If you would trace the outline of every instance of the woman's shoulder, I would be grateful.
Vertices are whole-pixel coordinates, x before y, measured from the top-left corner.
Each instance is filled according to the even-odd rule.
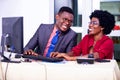
[[[111,44],[109,43],[113,44],[113,40],[108,36],[104,35],[101,41],[104,41],[106,43]]]
[[[82,38],[84,39],[88,38],[89,39],[93,38],[93,36],[86,34],[88,35],[86,35]]]
[[[113,39],[108,36],[104,35],[102,39],[104,40],[108,40],[113,41],[111,40]]]

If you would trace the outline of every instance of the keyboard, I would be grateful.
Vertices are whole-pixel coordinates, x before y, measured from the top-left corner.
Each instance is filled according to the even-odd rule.
[[[55,58],[45,57],[41,55],[36,56],[32,55],[27,55],[25,54],[21,56],[24,58],[26,58],[35,60],[39,60],[49,62],[59,62],[63,61],[63,58]]]

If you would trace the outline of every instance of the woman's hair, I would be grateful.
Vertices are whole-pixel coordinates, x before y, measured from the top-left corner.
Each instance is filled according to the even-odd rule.
[[[91,13],[90,18],[91,20],[93,17],[98,18],[100,24],[99,24],[103,29],[104,27],[103,34],[109,34],[111,32],[115,25],[115,20],[114,15],[113,15],[107,11],[99,10],[95,10],[95,11]]]

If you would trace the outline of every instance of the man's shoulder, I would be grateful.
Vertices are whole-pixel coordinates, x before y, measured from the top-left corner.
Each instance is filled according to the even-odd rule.
[[[69,31],[71,33],[77,34],[75,31],[70,28]]]
[[[44,30],[48,29],[52,29],[54,25],[55,24],[42,24],[44,23],[40,24],[40,27],[39,25],[38,30],[42,30],[41,29],[43,30],[46,29]]]
[[[54,24],[42,24],[44,23],[40,24],[40,27],[43,27],[54,26]]]
[[[65,33],[64,37],[65,36],[70,36],[68,37],[72,36],[70,37],[77,36],[77,34],[74,30],[70,29],[69,30],[69,31]]]

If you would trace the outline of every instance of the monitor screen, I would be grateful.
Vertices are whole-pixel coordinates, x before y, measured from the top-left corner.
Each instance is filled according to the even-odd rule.
[[[1,42],[2,45],[6,45],[7,51],[11,51],[15,53],[22,53],[23,51],[23,17],[3,17],[2,20],[2,38],[3,40]],[[3,46],[2,47],[3,49]]]

